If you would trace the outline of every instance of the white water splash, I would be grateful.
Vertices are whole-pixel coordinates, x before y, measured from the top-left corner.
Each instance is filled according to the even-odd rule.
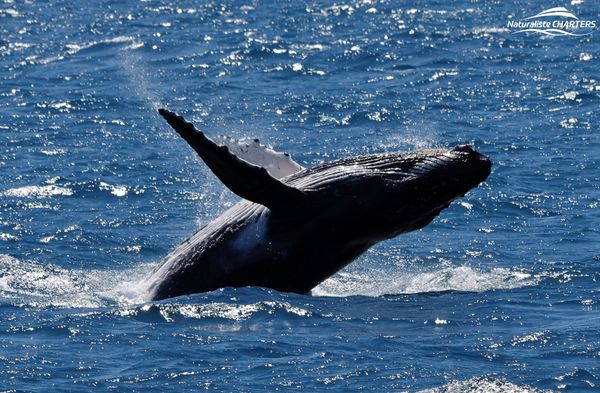
[[[503,380],[483,378],[475,378],[464,381],[453,381],[441,387],[434,388],[430,389],[422,390],[416,393],[484,393],[537,393],[552,392],[548,390],[543,390],[527,386],[520,386]]]
[[[64,155],[66,152],[66,150],[61,148],[56,148],[58,149],[44,149],[40,151],[43,154],[49,156]]]
[[[119,197],[123,197],[127,195],[128,194],[128,190],[127,186],[123,185],[112,185],[105,182],[100,182],[99,188],[102,190],[108,191],[113,195]]]
[[[445,266],[435,270],[410,272],[400,270],[393,272],[373,269],[359,272],[340,272],[322,283],[313,290],[312,294],[318,296],[344,296],[359,295],[375,297],[385,295],[423,293],[428,292],[438,292],[451,290],[473,292],[481,292],[496,289],[511,289],[535,284],[539,279],[525,272],[502,268],[494,268],[488,271],[478,269],[468,266]]]
[[[161,319],[167,322],[171,322],[180,317],[194,319],[214,318],[227,319],[233,321],[243,321],[251,318],[258,313],[263,312],[271,315],[280,311],[300,317],[308,317],[313,316],[311,312],[305,309],[294,306],[287,302],[267,300],[246,304],[215,302],[206,303],[204,304],[150,303],[145,304],[140,307],[130,308],[125,308],[115,311],[115,315],[126,316],[142,316],[145,314],[153,313],[159,315]]]
[[[377,144],[377,149],[381,151],[392,151],[413,150],[417,150],[435,148],[440,146],[440,139],[437,124],[424,121],[420,121],[418,124],[412,124],[401,131],[388,134]]]
[[[142,303],[147,300],[147,293],[144,287],[139,284],[151,267],[146,265],[120,271],[112,270],[99,270],[66,269],[50,264],[41,264],[29,261],[23,261],[7,255],[0,254],[0,298],[2,302],[17,305],[26,305],[36,307],[94,308],[112,305],[125,305]]]
[[[137,49],[142,48],[145,43],[133,41],[132,44],[120,49],[121,67],[127,77],[132,90],[138,97],[156,111],[163,106],[158,97],[150,88],[151,75],[148,70],[144,65],[141,55]]]
[[[36,307],[99,307],[111,305],[125,306],[149,301],[148,284],[144,279],[155,264],[147,264],[124,270],[110,270],[66,269],[55,265],[24,261],[0,253],[0,297],[5,302],[18,305],[28,305]],[[451,290],[477,292],[499,289],[510,289],[536,284],[540,278],[524,272],[501,268],[496,268],[486,271],[467,266],[445,266],[437,270],[416,272],[397,271],[392,273],[377,269],[355,272],[340,272],[313,289],[312,294],[316,296],[331,296],[338,297],[358,295],[375,297],[385,295],[435,292]],[[214,311],[224,318],[228,318],[224,310]],[[210,310],[197,310],[201,315],[208,315]]]

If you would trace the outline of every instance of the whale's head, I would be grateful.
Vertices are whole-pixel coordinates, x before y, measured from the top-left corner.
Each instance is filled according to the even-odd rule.
[[[424,227],[455,199],[464,196],[468,191],[477,186],[487,178],[491,171],[491,161],[468,145],[460,145],[448,150],[439,149],[433,150],[418,151],[405,156],[399,156],[397,161],[382,178],[383,182],[384,195],[381,199],[382,211],[386,211],[387,215],[379,216],[380,221],[388,223],[389,233],[384,235],[391,237],[401,233]]]
[[[362,204],[361,209],[366,215],[365,223],[375,235],[384,239],[393,237],[402,233],[422,228],[429,223],[454,200],[465,195],[468,191],[477,186],[487,178],[491,170],[491,161],[468,145],[461,145],[449,150],[438,149],[392,154],[366,165],[373,171],[366,184],[371,183],[376,194],[370,196],[372,207]]]
[[[491,161],[468,145],[461,145],[450,149],[433,149],[416,151],[405,153],[390,153],[356,157],[335,161],[313,169],[313,173],[290,183],[309,191],[326,195],[327,210],[332,216],[336,215],[336,210],[352,212],[350,220],[346,225],[356,228],[357,234],[369,241],[374,242],[393,237],[399,234],[424,227],[455,199],[462,196],[485,180],[491,172]]]

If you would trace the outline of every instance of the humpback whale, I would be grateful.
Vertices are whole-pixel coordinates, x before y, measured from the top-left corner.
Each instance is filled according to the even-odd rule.
[[[221,182],[242,200],[180,244],[146,278],[151,299],[158,300],[176,296],[209,291],[224,287],[262,286],[285,292],[306,293],[351,262],[375,244],[403,233],[423,228],[454,200],[485,180],[491,171],[491,161],[466,144],[450,148],[376,154],[341,159],[310,168],[305,168],[293,161],[289,155],[275,152],[256,141],[244,145],[227,138],[211,139],[182,117],[165,109],[158,109],[166,121],[194,150]]]

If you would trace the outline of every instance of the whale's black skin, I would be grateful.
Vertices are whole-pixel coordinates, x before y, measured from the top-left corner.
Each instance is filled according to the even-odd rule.
[[[244,199],[193,235],[172,251],[148,278],[149,292],[154,300],[188,294],[209,291],[224,287],[263,286],[286,292],[305,293],[352,261],[376,243],[425,226],[455,199],[486,179],[492,169],[490,160],[467,146],[458,146],[450,150],[436,149],[402,153],[388,153],[346,158],[294,173],[278,180],[264,169],[238,158],[225,147],[217,145],[184,119],[162,108],[160,113],[168,122],[196,151],[218,178],[231,190]]]

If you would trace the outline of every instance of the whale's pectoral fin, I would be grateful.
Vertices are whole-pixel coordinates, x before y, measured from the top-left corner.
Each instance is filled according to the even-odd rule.
[[[197,153],[218,178],[233,192],[243,198],[263,205],[274,211],[289,209],[289,206],[301,206],[306,198],[303,191],[287,185],[270,175],[268,171],[263,167],[252,164],[239,158],[229,150],[227,146],[218,145],[182,117],[165,109],[159,109],[159,112],[166,120]]]
[[[289,154],[277,152],[268,147],[263,145],[256,139],[248,143],[235,140],[226,136],[219,136],[213,139],[217,144],[227,146],[232,153],[243,160],[255,165],[265,168],[271,176],[280,179],[305,169],[293,160]]]

